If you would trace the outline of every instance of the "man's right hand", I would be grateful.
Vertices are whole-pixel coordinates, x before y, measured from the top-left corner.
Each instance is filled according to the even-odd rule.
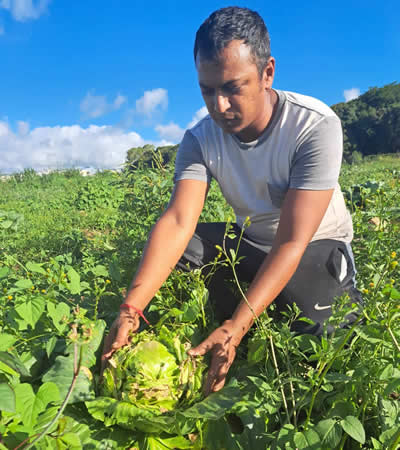
[[[140,324],[140,316],[135,312],[125,309],[120,311],[119,315],[113,323],[109,332],[105,339],[101,361],[101,375],[106,367],[109,359],[116,350],[130,343],[131,333],[138,331]]]

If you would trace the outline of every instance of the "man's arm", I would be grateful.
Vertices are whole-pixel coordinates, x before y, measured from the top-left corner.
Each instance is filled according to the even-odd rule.
[[[195,180],[181,180],[176,183],[170,202],[166,210],[161,216],[153,228],[145,247],[139,267],[124,302],[141,310],[145,308],[166,279],[180,258],[193,234],[207,195],[208,186],[206,182]],[[138,329],[139,325],[139,317],[129,309],[124,309],[113,324],[105,341],[102,360],[103,368],[114,351],[128,343],[129,333]]]
[[[333,189],[320,191],[289,189],[286,195],[282,208],[279,226],[270,252],[259,269],[247,292],[246,298],[255,314],[259,316],[272,302],[285,286],[295,272],[303,254],[312,237],[318,228],[327,209],[333,193]],[[253,323],[255,318],[246,301],[242,300],[233,314],[232,319],[227,321],[213,332],[203,343],[190,352],[195,355],[202,355],[212,350],[212,361],[205,389],[206,394],[217,391],[223,387],[227,373],[235,357],[236,348]]]
[[[289,189],[283,205],[278,229],[271,250],[258,271],[247,293],[247,298],[254,312],[258,316],[268,307],[286,285],[295,272],[306,248],[319,226],[327,209],[333,193],[333,189],[320,191]],[[247,333],[255,318],[246,303],[242,301],[236,310],[232,318],[233,324],[243,335]]]

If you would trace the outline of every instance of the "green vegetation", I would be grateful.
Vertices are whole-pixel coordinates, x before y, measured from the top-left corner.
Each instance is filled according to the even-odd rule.
[[[140,167],[120,173],[105,172],[84,178],[76,171],[61,172],[40,176],[32,171],[26,171],[0,183],[0,401],[0,449],[185,449],[228,450],[303,449],[397,449],[400,444],[400,269],[398,263],[400,255],[400,160],[394,155],[363,158],[359,164],[342,166],[341,184],[353,217],[355,236],[353,245],[358,271],[358,287],[363,292],[365,303],[362,320],[349,329],[338,329],[331,337],[295,336],[288,329],[298,313],[295,307],[278,323],[273,307],[261,316],[256,326],[240,346],[226,386],[219,392],[203,398],[198,387],[200,377],[194,368],[179,375],[185,378],[177,381],[176,366],[184,367],[188,345],[197,345],[216,326],[201,272],[188,273],[173,272],[145,311],[151,326],[144,324],[133,342],[156,338],[173,357],[174,362],[166,373],[173,381],[164,405],[158,409],[148,371],[143,367],[143,387],[129,386],[130,403],[114,401],[122,397],[109,373],[103,385],[99,379],[101,345],[105,332],[117,314],[126,289],[136,268],[150,229],[167,204],[172,186],[172,164],[164,166],[158,158],[153,167]],[[201,221],[227,220],[233,216],[213,183]],[[349,310],[339,298],[331,322],[339,323]],[[221,248],[221,257],[214,265],[227,264],[234,268],[239,262]],[[145,406],[137,407],[136,396],[145,397]],[[136,373],[140,363],[136,363],[129,369]]]
[[[332,107],[341,119],[344,133],[344,157],[349,162],[358,162],[363,156],[384,153],[393,153],[400,152],[400,83],[393,83],[380,88],[374,87],[355,99],[346,103],[337,104]]]

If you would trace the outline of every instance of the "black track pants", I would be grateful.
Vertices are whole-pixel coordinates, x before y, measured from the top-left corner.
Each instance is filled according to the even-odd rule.
[[[304,316],[312,320],[314,325],[303,321],[296,321],[292,327],[292,331],[321,335],[323,328],[323,323],[332,313],[331,305],[337,297],[347,293],[353,303],[362,303],[362,296],[355,287],[355,270],[354,261],[350,245],[336,240],[327,239],[311,242],[308,246],[295,273],[285,287],[274,301],[278,311],[286,310],[286,305],[296,303]],[[200,223],[177,266],[184,270],[199,268],[213,261],[219,252],[214,245],[222,245],[226,227],[226,223]],[[214,303],[218,319],[222,321],[231,317],[240,299],[235,298],[226,281],[232,279],[232,269],[221,267],[213,276],[208,286],[211,299]],[[268,248],[253,242],[244,235],[239,247],[238,256],[245,256],[236,267],[240,281],[251,282],[267,254]],[[235,239],[226,239],[225,243],[228,253],[230,248],[236,250],[240,230],[238,226],[234,224]],[[346,326],[357,318],[357,313],[351,313],[346,318],[346,322],[340,326]]]

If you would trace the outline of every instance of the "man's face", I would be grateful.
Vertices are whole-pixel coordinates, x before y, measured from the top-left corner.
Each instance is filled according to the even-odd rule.
[[[269,112],[268,89],[272,86],[274,67],[273,57],[261,77],[252,57],[249,47],[238,40],[234,40],[222,51],[217,60],[208,60],[202,57],[201,50],[196,56],[196,66],[200,88],[209,113],[218,126],[228,133],[237,135],[244,142],[256,139],[263,131],[270,117]]]

